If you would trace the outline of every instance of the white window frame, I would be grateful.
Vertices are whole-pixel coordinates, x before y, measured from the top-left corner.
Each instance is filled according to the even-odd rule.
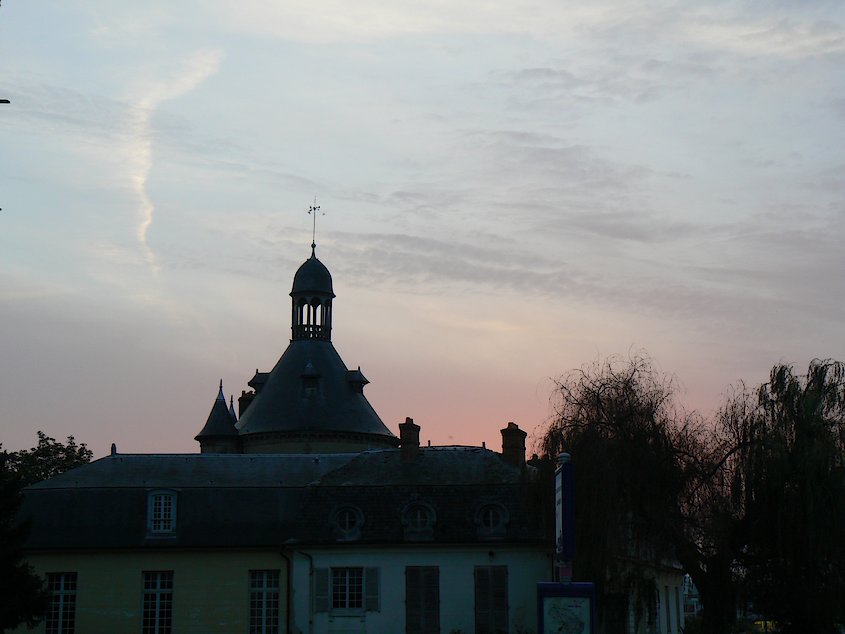
[[[147,502],[147,530],[150,535],[159,536],[166,536],[174,534],[176,530],[177,514],[177,495],[175,491],[169,490],[157,490],[149,492]]]
[[[279,634],[280,630],[279,626],[280,612],[279,608],[280,592],[280,570],[249,570],[249,634]]]
[[[331,567],[330,582],[331,586],[330,597],[330,605],[332,613],[360,613],[364,612],[365,602],[365,592],[364,568],[353,566],[348,567]]]

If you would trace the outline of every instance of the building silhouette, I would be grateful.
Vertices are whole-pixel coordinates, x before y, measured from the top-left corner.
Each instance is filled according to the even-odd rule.
[[[504,425],[502,453],[482,447],[419,445],[420,427],[408,417],[393,435],[363,394],[367,381],[360,368],[348,369],[332,344],[332,277],[312,246],[311,256],[296,270],[291,291],[291,341],[273,369],[255,374],[238,400],[240,419],[220,386],[207,420],[197,435],[199,454],[124,454],[116,453],[28,488],[21,513],[32,520],[27,557],[54,590],[51,611],[39,632],[178,634],[240,632],[260,633],[492,633],[536,631],[535,582],[552,580],[552,500],[525,457],[525,433],[514,422]]]

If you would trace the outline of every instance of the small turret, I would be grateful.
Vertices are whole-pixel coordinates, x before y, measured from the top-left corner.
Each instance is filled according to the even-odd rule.
[[[229,413],[233,423],[233,425],[237,423],[237,417],[234,406],[233,399],[233,395],[230,395]]]
[[[235,427],[235,420],[233,402],[227,407],[223,392],[221,379],[218,393],[204,427],[195,438],[200,444],[201,453],[238,453],[238,433]]]

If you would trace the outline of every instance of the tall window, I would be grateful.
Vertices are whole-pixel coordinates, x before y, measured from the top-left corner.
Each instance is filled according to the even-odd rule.
[[[148,571],[143,573],[144,578],[143,587],[143,601],[142,634],[171,634],[172,630],[173,578],[173,571]]]
[[[351,567],[347,568],[332,568],[332,609],[363,609],[363,587],[364,583],[363,574],[363,568],[357,567]]]
[[[440,634],[439,589],[439,568],[435,566],[410,566],[405,568],[406,578],[406,591],[405,595],[406,617],[406,634]]]
[[[77,573],[73,572],[64,572],[62,573],[47,573],[48,589],[50,593],[50,602],[46,617],[46,634],[75,634],[75,620]]]
[[[250,594],[250,613],[249,634],[279,634],[279,570],[254,570],[249,572]]]
[[[475,634],[508,634],[508,587],[507,566],[476,566],[475,571]]]
[[[154,491],[148,495],[148,528],[150,533],[159,534],[175,532],[176,522],[176,493],[171,491]]]

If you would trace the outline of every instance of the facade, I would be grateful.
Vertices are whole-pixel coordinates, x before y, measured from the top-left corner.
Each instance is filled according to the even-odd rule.
[[[362,393],[367,381],[360,369],[348,370],[332,344],[332,279],[312,248],[311,257],[296,272],[292,289],[291,342],[271,372],[256,372],[239,399],[240,420],[220,392],[197,438],[199,454],[111,455],[27,489],[21,513],[32,519],[27,558],[53,588],[53,605],[39,632],[178,634],[226,632],[273,633],[350,633],[483,634],[536,632],[535,583],[552,579],[551,505],[532,465],[525,462],[525,433],[511,422],[502,431],[502,453],[478,447],[420,447],[419,428],[410,418],[398,426],[399,438],[386,427]]]

